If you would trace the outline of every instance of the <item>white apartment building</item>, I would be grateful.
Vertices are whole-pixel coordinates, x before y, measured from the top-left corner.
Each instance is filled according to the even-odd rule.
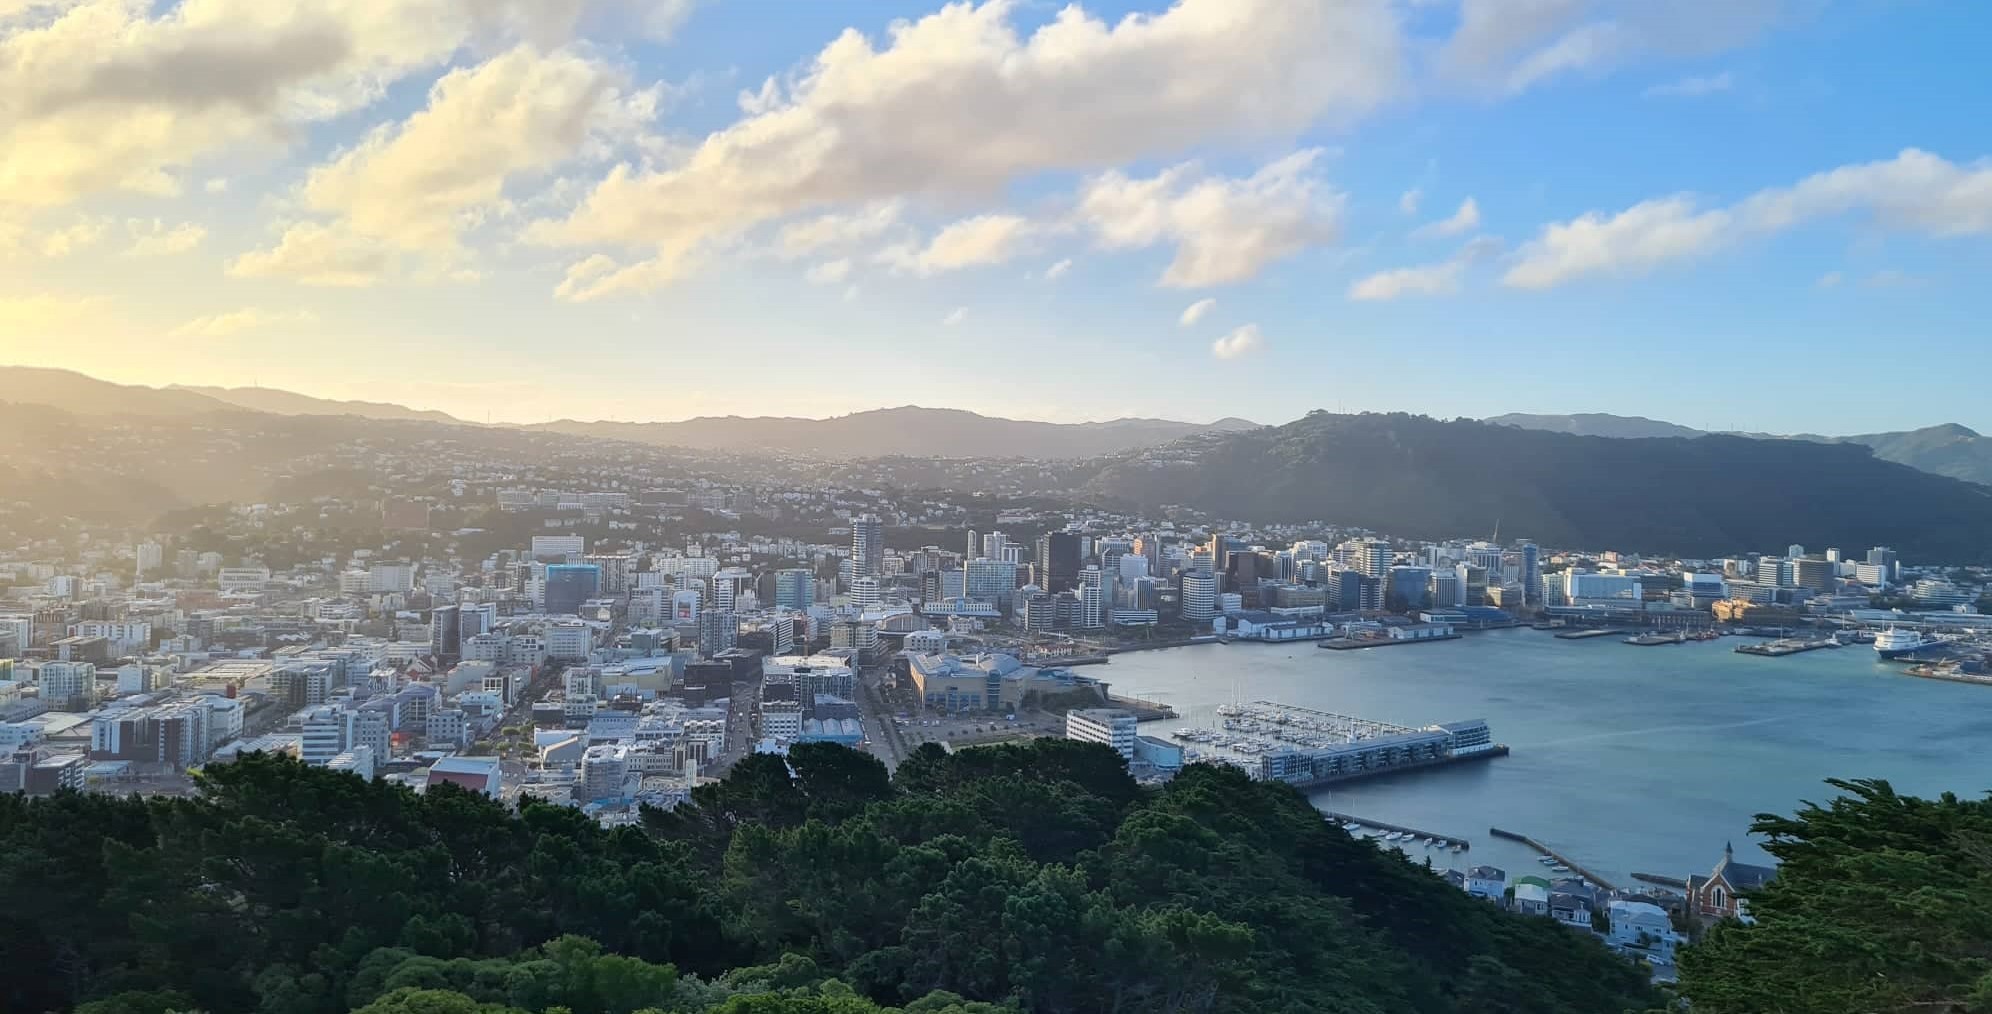
[[[1080,709],[1067,712],[1066,739],[1075,741],[1098,743],[1108,746],[1121,755],[1124,760],[1132,760],[1138,731],[1137,718],[1132,712],[1116,709]]]
[[[84,711],[97,703],[96,665],[85,662],[51,662],[44,663],[35,670],[42,702],[50,710]]]
[[[536,535],[531,538],[530,547],[530,555],[536,559],[555,557],[562,558],[573,557],[577,558],[585,554],[585,537],[578,535]]]

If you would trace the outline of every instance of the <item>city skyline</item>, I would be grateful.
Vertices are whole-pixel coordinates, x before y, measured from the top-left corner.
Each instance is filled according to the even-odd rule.
[[[0,361],[68,368],[120,382],[272,386],[322,397],[397,402],[478,421],[838,414],[912,403],[1054,422],[1138,417],[1278,423],[1316,409],[1486,416],[1515,411],[1637,414],[1709,429],[1858,434],[1956,421],[1984,430],[1969,380],[1992,360],[1981,326],[1992,299],[1967,283],[1992,263],[1992,145],[1968,114],[1992,95],[1971,64],[1992,14],[1967,4],[1692,3],[1652,9],[1564,0],[1506,19],[1492,3],[1180,3],[808,5],[771,26],[735,4],[615,2],[494,5],[479,19],[454,0],[396,0],[372,11],[245,12],[235,0],[188,0],[166,7],[63,0],[0,12],[0,133]],[[879,385],[788,386],[777,406],[731,389],[748,364],[874,375]],[[1876,390],[1875,359],[1904,363],[1917,399]],[[1169,383],[1100,384],[1102,376],[1196,375],[1196,397]],[[1400,382],[1350,384],[1337,378],[1358,363]],[[1731,377],[1785,378],[1737,399]],[[1027,390],[999,380],[1046,361]],[[585,386],[545,382],[595,365]]]

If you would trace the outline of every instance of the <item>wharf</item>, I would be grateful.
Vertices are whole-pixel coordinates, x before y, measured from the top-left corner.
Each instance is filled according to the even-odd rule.
[[[1941,663],[1926,663],[1911,666],[1904,671],[1906,675],[1921,678],[1980,685],[1992,686],[1992,675],[1969,673]]]
[[[1492,836],[1522,843],[1568,867],[1571,872],[1588,882],[1609,891],[1616,889],[1615,885],[1546,845],[1528,836],[1498,828],[1490,828],[1489,832]]]
[[[1364,827],[1377,829],[1385,831],[1409,834],[1415,837],[1433,839],[1447,847],[1457,847],[1470,850],[1471,844],[1468,839],[1431,832],[1334,811],[1322,811],[1326,819],[1344,822],[1353,822]]]
[[[1780,639],[1769,643],[1741,645],[1733,649],[1738,653],[1768,657],[1782,657],[1815,650],[1842,647],[1839,643],[1828,639],[1802,641],[1791,639]]]
[[[1146,699],[1122,697],[1109,694],[1106,699],[1106,707],[1132,712],[1136,717],[1138,722],[1147,722],[1177,719],[1179,715],[1174,708],[1161,702]]]
[[[1685,891],[1687,886],[1684,879],[1648,873],[1634,872],[1629,875],[1634,879],[1651,884]]]
[[[1445,635],[1419,638],[1327,638],[1316,643],[1319,648],[1334,650],[1353,650],[1366,648],[1435,642],[1461,639],[1463,635],[1454,633]]]
[[[1648,646],[1671,645],[1687,643],[1691,638],[1684,634],[1679,633],[1671,634],[1654,634],[1648,633],[1625,638],[1621,643],[1637,646]]]
[[[1622,635],[1626,632],[1617,628],[1609,629],[1593,629],[1569,630],[1555,634],[1555,638],[1565,640],[1579,640]]]
[[[1402,762],[1383,768],[1362,770],[1316,778],[1300,780],[1285,780],[1287,784],[1304,791],[1321,787],[1411,771],[1507,756],[1511,750],[1505,744],[1495,744],[1489,748],[1470,754],[1448,755],[1427,760]]]

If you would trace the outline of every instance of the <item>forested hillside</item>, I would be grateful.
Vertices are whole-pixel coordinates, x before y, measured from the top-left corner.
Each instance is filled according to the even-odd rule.
[[[1193,766],[1163,792],[1141,791],[1107,748],[1049,740],[949,754],[924,746],[890,779],[876,759],[833,745],[798,745],[788,761],[757,754],[675,812],[650,811],[646,826],[604,830],[573,810],[529,803],[517,816],[482,798],[441,786],[425,795],[260,755],[205,772],[199,800],[0,797],[0,896],[9,900],[9,930],[0,936],[0,1010],[137,1014],[189,1009],[266,1014],[372,1014],[709,1012],[1086,1012],[1521,1011],[1578,1014],[1646,1009],[1658,1002],[1636,967],[1551,921],[1508,916],[1455,890],[1427,871],[1327,825],[1298,792],[1215,767]]]

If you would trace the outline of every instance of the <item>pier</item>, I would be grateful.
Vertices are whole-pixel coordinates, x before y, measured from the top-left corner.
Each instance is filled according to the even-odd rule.
[[[1545,844],[1527,836],[1498,828],[1490,828],[1489,832],[1492,836],[1525,844],[1543,855],[1553,858],[1583,880],[1609,891],[1617,889],[1614,884],[1590,871],[1578,863],[1559,853]]]
[[[1342,822],[1352,822],[1367,828],[1377,829],[1382,831],[1409,834],[1415,837],[1436,840],[1440,845],[1450,848],[1470,849],[1471,845],[1468,839],[1431,832],[1334,811],[1322,811],[1326,819]]]
[[[1607,629],[1600,628],[1596,629],[1567,630],[1553,635],[1556,639],[1569,640],[1577,640],[1624,635],[1626,631],[1619,629]]]
[[[1810,640],[1781,639],[1766,643],[1741,645],[1733,649],[1738,653],[1768,657],[1782,657],[1820,649],[1843,647],[1839,643],[1830,639]]]
[[[1634,872],[1629,875],[1634,879],[1647,883],[1679,890],[1685,891],[1687,886],[1684,879],[1648,873]]]
[[[1387,637],[1365,638],[1352,638],[1340,637],[1324,639],[1316,643],[1318,647],[1331,650],[1352,650],[1388,646],[1429,643],[1461,639],[1463,635],[1453,633],[1441,635],[1413,638],[1395,638]]]

